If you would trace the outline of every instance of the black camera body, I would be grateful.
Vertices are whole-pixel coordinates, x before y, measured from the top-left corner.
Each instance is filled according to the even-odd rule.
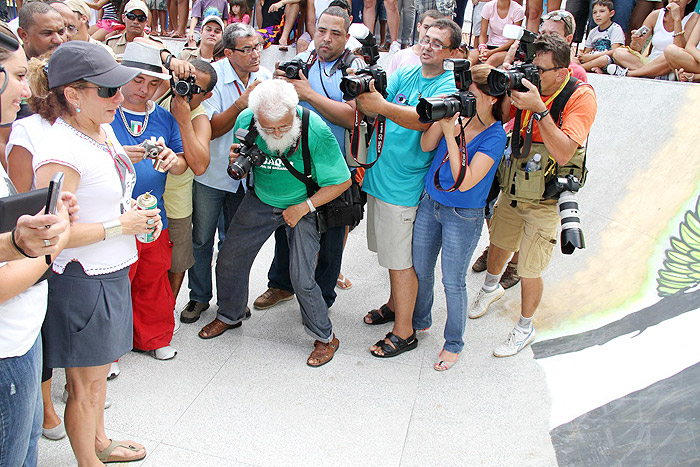
[[[196,78],[193,74],[191,76],[185,79],[176,79],[175,77],[171,78],[171,88],[174,94],[179,95],[185,97],[191,98],[193,94],[199,90],[199,87],[195,84]]]
[[[425,123],[433,122],[444,118],[448,118],[453,116],[459,112],[461,117],[470,118],[476,115],[476,98],[469,90],[472,80],[469,61],[465,59],[445,59],[443,62],[443,69],[453,71],[456,85],[458,90],[456,93],[446,97],[441,97],[421,98],[416,108],[420,122]]]
[[[283,71],[287,79],[300,79],[300,73],[304,73],[304,76],[308,76],[308,66],[306,62],[302,60],[298,59],[292,59],[292,60],[278,64],[278,69]]]
[[[522,37],[515,38],[521,40],[515,56],[515,60],[522,62],[512,67],[508,70],[493,69],[490,73],[487,80],[492,95],[501,95],[505,93],[509,94],[513,90],[521,92],[526,92],[529,90],[521,84],[523,78],[528,80],[540,90],[540,76],[537,67],[532,63],[535,57],[535,49],[534,42],[536,38],[535,34],[525,29],[522,29]]]
[[[364,38],[357,38],[362,45],[362,49],[364,56],[368,58],[369,66],[356,71],[355,75],[343,76],[340,85],[340,89],[343,94],[343,100],[349,100],[353,99],[361,94],[370,91],[369,84],[371,80],[375,81],[375,89],[386,97],[387,79],[386,72],[377,63],[380,57],[376,40],[372,34],[367,34]]]
[[[263,164],[267,156],[264,152],[255,145],[255,140],[256,132],[252,133],[245,129],[239,128],[235,133],[235,137],[240,141],[240,145],[237,151],[239,155],[234,161],[230,163],[227,169],[229,176],[235,180],[241,180],[247,175],[254,166],[258,167]]]

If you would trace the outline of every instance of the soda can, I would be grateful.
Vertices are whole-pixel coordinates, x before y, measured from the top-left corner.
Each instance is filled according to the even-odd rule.
[[[153,209],[157,209],[157,198],[150,193],[151,192],[146,192],[137,197],[137,209],[144,210]],[[146,233],[142,233],[136,234],[136,239],[143,243],[150,243],[155,240],[154,235],[155,227],[153,227],[150,232]]]

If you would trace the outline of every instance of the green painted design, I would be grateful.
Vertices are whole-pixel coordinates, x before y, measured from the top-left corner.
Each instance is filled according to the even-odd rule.
[[[671,237],[670,242],[670,248],[666,250],[666,257],[663,263],[664,268],[658,271],[657,284],[657,291],[660,296],[668,296],[684,292],[700,284],[700,196],[696,204],[695,211],[687,211],[684,219],[679,228],[679,237]]]

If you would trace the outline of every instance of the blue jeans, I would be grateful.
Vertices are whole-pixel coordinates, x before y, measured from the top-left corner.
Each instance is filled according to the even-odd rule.
[[[283,210],[265,204],[252,192],[247,192],[227,232],[223,247],[219,252],[216,264],[218,319],[227,324],[236,324],[244,319],[248,300],[250,272],[254,260],[262,246],[277,228],[285,225],[282,215]],[[320,235],[316,229],[316,214],[310,213],[303,217],[294,228],[286,227],[286,234],[289,244],[289,271],[292,285],[301,309],[302,321],[306,332],[315,339],[328,343],[333,339],[332,325],[328,315],[328,310],[319,287],[314,277],[317,256],[319,249]]]
[[[447,306],[447,320],[444,332],[445,343],[444,349],[453,353],[460,353],[464,346],[463,338],[467,316],[467,300],[466,273],[473,253],[479,240],[484,221],[484,208],[457,208],[441,205],[425,194],[419,206],[413,230],[413,258],[414,268],[418,278],[418,292],[413,317],[413,329],[423,329],[431,326],[432,322],[431,310],[434,297],[434,272],[438,255],[442,249],[441,257],[442,273]]]
[[[321,289],[325,304],[330,308],[333,304],[337,296],[335,289],[336,283],[341,270],[345,226],[329,228],[320,238],[320,248],[318,262],[315,271],[315,279]],[[289,292],[293,291],[289,270],[289,246],[286,234],[286,226],[281,226],[275,232],[275,254],[268,273],[268,287],[281,289]]]
[[[192,224],[193,250],[195,262],[188,272],[188,282],[190,290],[190,299],[203,303],[208,303],[213,296],[212,289],[212,263],[214,240],[214,235],[218,225],[220,213],[223,207],[224,222],[228,228],[245,194],[242,183],[238,192],[234,193],[209,187],[195,181],[193,185],[193,209]]]
[[[37,465],[38,457],[38,441],[42,434],[43,406],[40,389],[42,366],[42,350],[41,339],[38,335],[36,341],[27,353],[21,356],[0,359],[0,467],[16,467],[20,466],[33,467]]]

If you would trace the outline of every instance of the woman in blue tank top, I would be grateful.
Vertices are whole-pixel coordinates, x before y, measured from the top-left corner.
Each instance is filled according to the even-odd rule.
[[[464,346],[463,338],[467,315],[466,272],[473,252],[479,240],[483,225],[485,203],[506,145],[506,135],[501,122],[504,96],[491,96],[486,78],[493,67],[489,65],[477,65],[471,68],[473,82],[469,88],[476,98],[476,114],[472,119],[452,117],[438,121],[425,131],[421,139],[422,151],[438,150],[425,179],[425,190],[418,209],[413,231],[413,261],[419,284],[412,326],[419,330],[429,328],[432,323],[431,309],[433,304],[434,272],[438,255],[441,251],[442,273],[447,305],[447,320],[444,332],[445,343],[434,368],[439,371],[447,370],[455,363]],[[465,174],[461,183],[454,188],[461,169]],[[462,170],[462,155],[466,149],[467,165]]]

